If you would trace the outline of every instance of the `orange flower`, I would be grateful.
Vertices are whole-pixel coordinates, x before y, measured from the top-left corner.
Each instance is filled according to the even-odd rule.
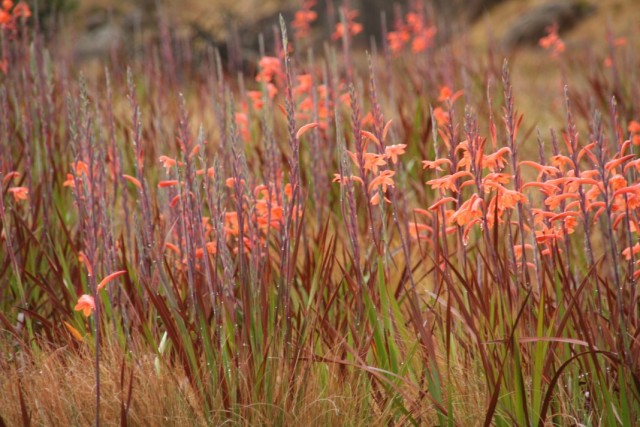
[[[97,287],[97,291],[99,291],[104,288],[107,284],[116,278],[122,275],[127,273],[127,271],[126,270],[122,270],[110,274],[104,278],[103,279],[98,285]]]
[[[386,147],[385,150],[385,157],[391,160],[393,164],[396,164],[398,160],[398,156],[404,154],[407,144],[394,144],[396,145],[391,145]]]
[[[14,4],[12,0],[4,0],[2,3],[2,8],[8,12],[12,8]]]
[[[445,111],[440,107],[436,107],[438,108],[433,109],[433,116],[435,119],[438,126],[439,127],[443,127],[447,125],[449,123],[450,117],[449,113]]]
[[[363,157],[364,157],[364,164],[363,168],[372,172],[377,175],[378,171],[378,166],[384,166],[387,164],[385,160],[385,155],[381,154],[369,153],[365,153]]]
[[[548,166],[542,165],[536,162],[530,161],[520,161],[518,166],[530,166],[536,169],[538,173],[537,179],[540,180],[544,174],[549,175],[559,175],[561,171],[557,168],[552,166]]]
[[[506,165],[506,161],[504,157],[507,153],[511,155],[511,151],[508,147],[504,147],[492,154],[483,156],[482,161],[482,168],[488,168],[493,172],[499,169],[503,169]]]
[[[1,10],[0,8],[0,26],[3,27],[9,25],[12,21],[11,15],[7,12],[5,10]]]
[[[551,158],[551,162],[553,166],[557,167],[558,169],[562,169],[563,167],[568,166],[569,168],[573,168],[574,162],[573,164],[573,160],[569,157],[562,155],[556,155]]]
[[[76,175],[80,177],[84,173],[87,177],[89,174],[89,169],[88,164],[81,160],[79,160],[71,164],[71,166],[74,170]]]
[[[514,207],[519,203],[527,203],[528,201],[527,197],[523,194],[519,192],[502,188],[498,195],[501,207],[505,208],[510,209]]]
[[[292,26],[294,29],[296,38],[301,39],[306,37],[310,35],[311,29],[311,25],[317,18],[317,13],[314,11],[306,9],[298,11],[297,10]]]
[[[331,182],[336,182],[341,184],[342,186],[350,181],[357,182],[361,184],[364,184],[362,179],[360,177],[352,175],[350,176],[341,176],[341,175],[336,173],[335,175],[334,173],[334,178]]]
[[[180,253],[180,251],[177,245],[174,244],[169,242],[166,242],[164,246],[168,249],[179,255]]]
[[[296,135],[296,139],[300,139],[304,134],[313,129],[319,127],[318,123],[313,122],[302,126],[297,132]]]
[[[343,8],[344,17],[345,17],[348,34],[352,36],[359,34],[363,30],[363,26],[355,21],[359,13],[355,10],[350,10],[346,8]],[[343,37],[345,30],[344,26],[342,22],[341,22],[336,25],[335,31],[332,36],[332,40],[338,40]]]
[[[554,58],[558,57],[565,49],[565,45],[563,41],[559,38],[558,33],[558,24],[551,25],[547,29],[547,35],[539,40],[539,45],[546,50],[551,50],[551,56]]]
[[[398,30],[400,31],[395,31],[387,33],[387,39],[389,43],[389,48],[391,52],[395,54],[399,53],[410,39],[410,34],[405,30]]]
[[[27,200],[28,198],[29,190],[25,187],[12,187],[8,189],[8,192],[12,194],[16,202],[22,200]]]
[[[379,186],[381,186],[384,193],[386,193],[388,187],[394,187],[395,184],[392,178],[395,174],[395,171],[387,170],[380,172],[380,174],[371,181],[369,185],[369,193]]]
[[[23,2],[19,2],[14,8],[12,13],[14,18],[17,18],[21,16],[25,18],[29,18],[31,16],[31,12],[27,4]]]
[[[215,171],[213,167],[210,167],[205,170],[204,168],[196,171],[196,175],[200,176],[201,175],[205,175],[205,173],[208,177],[213,178],[215,177]]]
[[[90,316],[95,309],[95,302],[93,297],[86,294],[82,294],[79,298],[75,307],[74,308],[75,311],[82,311],[83,315],[86,317]]]
[[[159,157],[159,161],[161,162],[167,173],[169,173],[169,170],[177,164],[176,160],[167,156],[163,155]]]
[[[428,27],[421,30],[414,38],[412,45],[412,52],[417,53],[422,52],[433,45],[433,40],[438,30],[434,27]]]
[[[225,186],[232,189],[234,188],[237,181],[237,179],[232,177],[225,179]],[[245,180],[241,178],[239,182],[240,186],[244,186],[245,182]]]
[[[431,189],[438,189],[449,190],[455,192],[457,191],[456,187],[456,183],[457,179],[467,176],[473,178],[473,175],[469,172],[465,171],[461,171],[456,173],[439,178],[431,180],[426,182],[427,185],[431,185]]]
[[[628,131],[631,133],[640,133],[640,122],[636,121],[637,120],[633,120],[629,123],[628,127]]]
[[[210,254],[216,254],[217,252],[217,243],[215,242],[207,242],[205,246],[206,246],[207,252]]]
[[[260,59],[259,63],[259,67],[260,71],[256,78],[256,81],[261,82],[268,83],[272,82],[274,78],[278,78],[283,75],[281,62],[277,57],[265,56]]]
[[[624,256],[626,260],[631,260],[631,256],[632,252],[634,256],[640,252],[640,243],[636,243],[633,247],[628,247],[622,251],[622,255]]]
[[[459,97],[463,95],[463,90],[460,90],[454,93],[451,88],[445,85],[444,85],[440,87],[440,88],[438,100],[440,102],[444,102],[448,100],[452,103],[456,101]]]
[[[455,198],[451,197],[444,197],[432,205],[427,209],[432,210],[436,210],[441,206],[449,202],[453,202],[453,203],[457,204],[457,200]]]
[[[514,254],[517,260],[520,260],[522,257],[523,248],[522,244],[517,244],[513,246],[514,252]],[[524,247],[525,250],[532,250],[533,248],[531,244],[525,244]]]
[[[63,186],[66,187],[70,187],[75,188],[75,182],[73,174],[67,173],[66,177],[67,179],[63,182]]]
[[[379,140],[373,133],[363,130],[361,130],[361,134],[364,138],[365,140],[363,149],[366,150],[368,146],[369,141],[373,141],[377,146],[381,147],[382,145]]]
[[[469,199],[462,204],[457,211],[456,211],[450,216],[448,220],[449,224],[455,223],[459,226],[463,226],[473,221],[482,217],[482,209],[481,207],[483,203],[482,199],[479,198],[477,194],[473,194],[470,199]]]
[[[12,171],[12,172],[7,173],[2,180],[2,184],[6,184],[6,183],[15,178],[16,179],[20,177],[20,173],[16,171]]]
[[[540,182],[535,181],[526,183],[522,187],[522,191],[528,187],[536,187],[540,188],[542,192],[548,196],[558,193],[561,189],[559,187],[554,185],[547,182]]]
[[[511,176],[510,174],[500,173],[491,173],[483,178],[483,185],[486,187],[485,192],[489,192],[490,190],[495,188],[501,190],[499,189],[503,189],[502,184],[507,184],[510,182]]]
[[[409,229],[410,237],[417,240],[430,240],[428,236],[433,233],[433,228],[425,224],[414,222],[409,224]]]
[[[547,205],[550,210],[554,210],[558,208],[561,202],[569,198],[573,198],[575,199],[579,198],[579,195],[575,193],[564,193],[558,195],[550,196],[545,199],[545,205]]]
[[[377,206],[380,202],[380,194],[382,194],[378,191],[377,190],[373,196],[372,196],[370,200],[370,204],[373,206]],[[385,197],[384,196],[384,200],[389,203],[390,203],[390,200]]]
[[[298,85],[294,88],[294,92],[296,95],[311,94],[311,90],[313,87],[313,75],[308,73],[306,74],[299,75],[295,78],[298,80]]]
[[[439,166],[444,163],[448,164],[451,168],[452,164],[451,160],[444,158],[440,158],[442,159],[437,159],[433,161],[430,161],[426,160],[422,161],[423,169],[434,169],[437,171],[442,171],[442,170]]]
[[[132,176],[125,174],[123,174],[122,177],[126,180],[133,184],[137,187],[142,190],[142,185],[140,181],[136,178]]]

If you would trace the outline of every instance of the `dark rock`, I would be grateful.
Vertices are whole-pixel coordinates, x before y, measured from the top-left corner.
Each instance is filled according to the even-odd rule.
[[[557,24],[560,33],[570,29],[579,23],[586,17],[595,12],[596,8],[594,5],[582,0],[565,0],[548,3],[525,12],[509,29],[503,39],[503,45],[507,48],[511,49],[521,45],[533,45],[537,44],[539,40],[547,34],[547,27]]]

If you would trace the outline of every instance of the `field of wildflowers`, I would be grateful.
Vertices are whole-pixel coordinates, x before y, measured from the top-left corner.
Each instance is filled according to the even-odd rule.
[[[84,76],[63,51],[50,51],[26,4],[4,0],[1,10],[0,102],[0,425],[365,425],[628,426],[640,424],[640,306],[637,285],[640,274],[640,88],[637,77],[640,61],[631,39],[603,30],[604,50],[580,56],[567,47],[554,26],[539,43],[541,61],[560,70],[563,81],[555,96],[561,105],[555,124],[531,123],[517,109],[519,97],[538,97],[537,93],[514,93],[510,66],[494,45],[482,52],[470,51],[464,39],[438,43],[434,18],[420,4],[398,15],[383,37],[366,52],[353,48],[353,38],[362,37],[357,11],[341,7],[334,34],[322,48],[305,45],[317,17],[313,0],[306,0],[292,22],[277,22],[278,43],[264,47],[255,72],[229,76],[217,51],[195,52],[169,32],[133,56],[114,54],[99,76]]]

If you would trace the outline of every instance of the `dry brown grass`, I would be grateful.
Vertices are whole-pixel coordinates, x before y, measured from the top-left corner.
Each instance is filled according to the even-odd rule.
[[[369,390],[362,375],[349,378],[341,377],[338,368],[325,365],[309,365],[311,374],[293,382],[290,408],[284,408],[258,401],[234,412],[234,418],[225,417],[223,405],[218,396],[214,396],[219,412],[205,413],[185,375],[179,368],[162,366],[159,375],[154,365],[154,355],[127,354],[126,358],[118,345],[105,346],[101,363],[101,421],[103,425],[121,425],[121,410],[127,407],[129,381],[133,378],[132,392],[125,426],[175,426],[238,425],[335,425],[372,426],[384,419],[384,411],[368,404]],[[20,393],[23,397],[32,425],[55,426],[91,425],[95,416],[95,382],[92,350],[86,346],[75,350],[66,346],[55,349],[43,348],[31,361],[3,361],[3,374],[0,378],[0,415],[5,424],[10,426],[23,424]],[[460,375],[461,384],[471,392],[482,392],[478,382],[469,381],[468,373]],[[469,401],[482,402],[481,395],[470,396],[460,390],[460,413],[466,412],[463,405]],[[433,408],[425,407],[423,416],[435,415]],[[124,362],[124,384],[120,379]]]

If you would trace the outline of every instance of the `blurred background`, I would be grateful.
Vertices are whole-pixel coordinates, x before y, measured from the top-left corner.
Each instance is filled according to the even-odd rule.
[[[59,25],[72,32],[73,37],[63,39],[65,43],[72,43],[75,59],[82,60],[104,57],[116,48],[134,50],[140,45],[159,36],[163,23],[178,37],[188,41],[194,48],[212,46],[218,48],[227,56],[241,56],[233,60],[254,61],[259,52],[258,34],[264,33],[267,47],[280,13],[290,25],[296,13],[303,6],[304,0],[49,0],[36,5],[42,26],[48,30],[52,39],[60,35]],[[380,44],[384,23],[389,31],[393,30],[395,20],[415,3],[424,5],[425,14],[438,29],[438,43],[446,43],[450,38],[466,35],[473,46],[482,47],[491,42],[511,53],[523,46],[535,46],[549,25],[557,22],[561,36],[570,43],[579,44],[591,39],[598,30],[602,33],[609,27],[617,33],[637,34],[640,20],[640,2],[636,0],[350,0],[316,0],[309,3],[318,17],[312,29],[311,40],[319,46],[329,38],[338,19],[340,6],[359,10],[358,20],[365,30],[353,41],[367,47],[372,36]]]

